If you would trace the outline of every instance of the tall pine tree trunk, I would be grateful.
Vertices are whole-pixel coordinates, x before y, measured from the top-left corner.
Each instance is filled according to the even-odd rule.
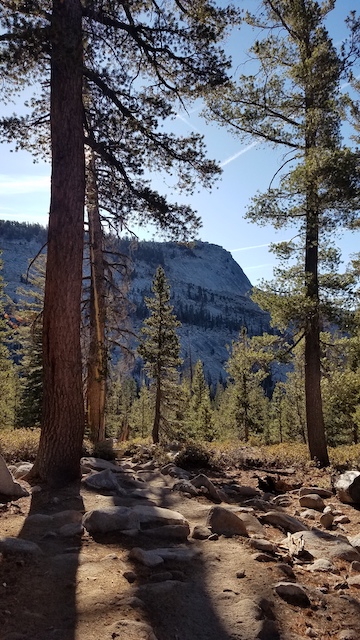
[[[53,0],[51,55],[51,135],[52,157],[51,194],[43,322],[44,386],[42,429],[38,454],[31,477],[52,484],[65,484],[79,477],[84,425],[84,411],[80,338],[80,313],[82,278],[83,240],[84,230],[83,226],[85,187],[85,176],[82,91],[83,55],[82,42],[82,8],[79,0]]]
[[[154,444],[160,443],[159,442],[160,419],[161,415],[161,386],[160,373],[156,381],[156,387],[155,406],[155,410],[153,426],[152,431],[152,439]]]
[[[310,315],[307,321],[305,337],[305,390],[308,443],[311,458],[316,460],[322,468],[329,465],[322,405],[321,386],[321,367],[320,332],[319,301],[318,270],[318,216],[313,212],[308,212],[306,239],[305,271],[307,295],[312,303]]]
[[[92,152],[87,165],[87,206],[89,226],[90,259],[91,273],[90,306],[90,338],[87,373],[87,389],[86,393],[87,405],[87,419],[90,432],[90,437],[93,443],[105,440],[105,410],[106,388],[106,358],[105,335],[105,274],[103,254],[103,234],[100,216],[94,154]]]

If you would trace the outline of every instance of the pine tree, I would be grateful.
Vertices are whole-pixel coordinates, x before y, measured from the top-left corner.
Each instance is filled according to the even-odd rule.
[[[357,154],[341,142],[341,125],[347,98],[340,94],[340,84],[350,58],[338,55],[324,25],[327,14],[334,8],[334,2],[319,2],[312,0],[262,0],[262,10],[255,16],[247,15],[248,24],[261,29],[261,39],[257,39],[250,52],[257,69],[252,75],[241,75],[236,85],[230,83],[219,92],[209,92],[208,115],[243,136],[251,135],[260,140],[279,147],[288,153],[267,192],[256,197],[248,213],[250,219],[261,224],[272,222],[277,228],[297,226],[299,233],[292,233],[295,239],[278,247],[281,257],[293,259],[290,268],[276,274],[277,278],[261,298],[261,305],[285,326],[291,322],[296,331],[303,332],[305,343],[305,377],[306,419],[310,454],[322,467],[329,464],[326,443],[320,384],[320,331],[323,318],[342,287],[348,295],[354,282],[346,274],[344,278],[334,271],[326,273],[326,266],[337,263],[337,255],[329,244],[329,237],[342,226],[352,225],[359,209],[360,186]],[[324,300],[325,289],[329,294]]]
[[[202,362],[199,360],[195,365],[191,388],[191,395],[187,419],[190,429],[195,432],[195,437],[210,441],[214,439],[216,435],[216,431],[213,418],[213,413],[211,405],[210,394],[209,388],[205,380]]]
[[[155,406],[152,433],[152,437],[154,444],[159,442],[161,428],[167,432],[171,426],[170,421],[166,414],[166,408],[175,406],[178,381],[178,374],[177,367],[181,364],[180,353],[180,344],[176,329],[180,325],[173,313],[173,308],[170,304],[170,289],[163,268],[159,266],[154,277],[152,287],[153,297],[144,299],[151,316],[144,321],[144,325],[141,331],[142,336],[138,351],[139,355],[143,358],[146,372],[152,381],[155,389]]]
[[[249,339],[246,328],[242,328],[238,341],[233,341],[229,359],[226,366],[230,379],[228,387],[229,393],[223,395],[222,402],[228,402],[232,417],[238,436],[247,442],[251,434],[262,433],[264,429],[264,411],[266,402],[264,390],[261,385],[269,375],[269,362],[275,357],[268,348],[272,341],[272,337],[265,342],[266,348],[261,344],[261,337]]]

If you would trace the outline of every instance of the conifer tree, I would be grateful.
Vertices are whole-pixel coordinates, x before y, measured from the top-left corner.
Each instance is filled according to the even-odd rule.
[[[210,392],[204,376],[203,365],[200,359],[195,365],[191,388],[191,397],[189,405],[189,409],[187,419],[189,423],[190,430],[195,432],[195,437],[210,441],[214,439],[216,432],[213,419],[213,414],[210,397]]]
[[[176,388],[178,384],[178,374],[177,367],[181,364],[180,353],[180,344],[176,329],[180,324],[173,313],[173,308],[170,304],[170,288],[163,269],[160,265],[155,274],[152,285],[153,297],[144,299],[151,315],[145,320],[141,332],[142,336],[138,351],[139,355],[143,358],[145,369],[149,377],[153,382],[155,397],[154,419],[152,429],[152,437],[154,444],[159,442],[161,427],[166,432],[170,426],[166,412],[166,408],[176,405]]]
[[[318,2],[313,0],[263,0],[256,16],[247,15],[247,23],[260,30],[260,36],[250,50],[253,64],[258,63],[253,74],[241,75],[234,84],[230,83],[220,91],[210,91],[208,106],[209,117],[214,118],[241,136],[254,136],[256,140],[284,149],[286,155],[267,192],[256,197],[248,213],[250,219],[261,224],[272,222],[277,229],[287,226],[298,228],[292,241],[281,244],[278,249],[282,257],[291,258],[292,262],[267,289],[259,302],[284,326],[291,322],[297,331],[302,331],[305,339],[305,379],[306,419],[310,454],[322,467],[329,464],[326,443],[320,384],[320,332],[324,313],[333,310],[332,302],[342,288],[348,296],[354,281],[335,272],[326,272],[326,268],[337,261],[336,252],[327,244],[335,229],[353,224],[359,209],[360,186],[357,154],[341,142],[341,126],[346,98],[340,94],[340,84],[354,51],[339,56],[324,26],[327,15],[334,7],[335,1]]]

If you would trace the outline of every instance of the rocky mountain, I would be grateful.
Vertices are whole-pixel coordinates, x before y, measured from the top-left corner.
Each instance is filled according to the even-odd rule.
[[[189,244],[178,244],[171,242],[140,242],[135,245],[129,240],[120,240],[117,246],[120,253],[131,257],[129,294],[132,325],[137,332],[147,313],[144,297],[151,295],[151,282],[158,266],[162,265],[171,286],[172,303],[176,314],[182,325],[179,331],[185,370],[195,364],[198,359],[202,360],[209,380],[215,383],[224,376],[224,365],[228,357],[228,346],[244,325],[250,335],[258,335],[269,329],[269,318],[250,298],[252,285],[237,262],[220,246],[199,241]],[[44,231],[36,225],[19,226],[17,230],[0,222],[0,247],[3,263],[3,277],[6,284],[5,292],[12,300],[17,301],[17,290],[28,265],[44,243]],[[34,234],[30,233],[30,227],[34,227]]]

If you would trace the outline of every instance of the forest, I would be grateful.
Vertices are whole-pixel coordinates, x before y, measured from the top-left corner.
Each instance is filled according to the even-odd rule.
[[[359,255],[344,268],[334,238],[344,230],[356,232],[359,225],[360,185],[359,139],[360,121],[359,84],[360,21],[354,10],[346,19],[349,37],[337,48],[325,26],[336,1],[290,0],[262,0],[254,14],[215,1],[82,3],[78,0],[54,0],[50,3],[0,3],[0,65],[2,101],[20,100],[25,86],[34,91],[27,113],[0,118],[0,140],[52,161],[51,195],[45,259],[40,255],[32,266],[34,298],[21,297],[20,308],[10,309],[2,294],[0,336],[0,429],[41,428],[38,452],[29,480],[34,483],[65,484],[79,477],[84,434],[96,445],[108,439],[151,438],[153,443],[236,439],[245,443],[304,442],[311,458],[320,468],[329,466],[328,447],[358,444],[360,420],[360,372]],[[221,168],[208,158],[199,133],[179,138],[161,125],[176,114],[178,104],[190,105],[199,100],[203,103],[203,117],[226,128],[241,140],[252,140],[281,149],[284,156],[266,192],[255,195],[246,215],[255,224],[289,229],[290,240],[272,246],[278,260],[273,279],[254,289],[253,300],[271,317],[271,331],[251,337],[244,326],[230,346],[226,380],[209,386],[201,360],[181,370],[178,324],[189,321],[190,308],[175,316],[169,286],[160,256],[146,256],[154,272],[152,290],[137,312],[143,322],[136,352],[144,364],[137,379],[124,376],[120,362],[115,368],[111,360],[111,346],[117,344],[127,358],[135,355],[126,347],[129,256],[114,248],[108,238],[133,238],[133,226],[151,224],[177,242],[190,243],[198,235],[201,222],[190,206],[181,203],[181,194],[192,194],[199,182],[210,189]],[[224,40],[236,28],[240,38],[244,24],[257,29],[260,35],[249,52],[253,65],[234,69],[224,50]],[[156,191],[146,177],[149,166],[177,178],[179,203]],[[22,229],[24,240],[44,233],[30,225]],[[1,223],[2,232],[10,239],[17,223]],[[343,138],[344,126],[352,133]]]

